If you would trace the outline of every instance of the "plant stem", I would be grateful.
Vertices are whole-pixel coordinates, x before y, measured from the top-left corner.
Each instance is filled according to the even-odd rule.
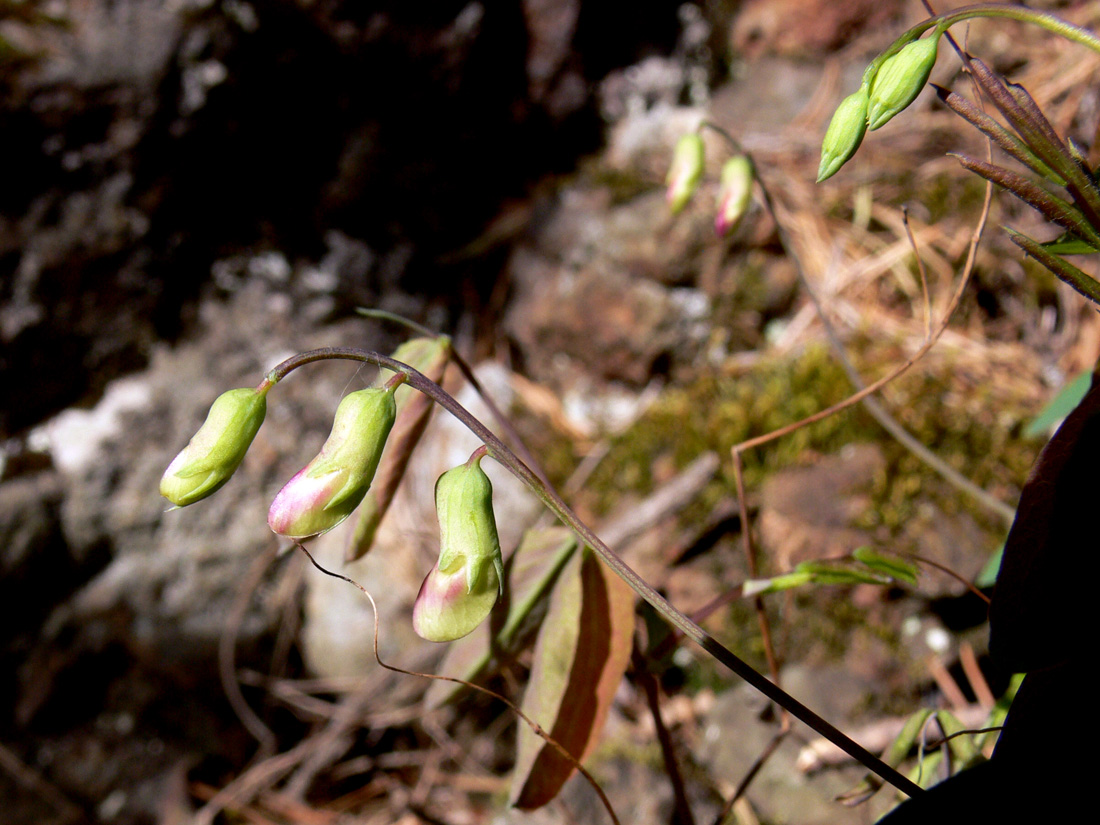
[[[906,31],[884,52],[871,64],[877,67],[883,61],[929,29],[936,28],[942,30],[969,19],[984,18],[1010,19],[1039,26],[1052,33],[1100,53],[1100,39],[1091,31],[1074,25],[1051,13],[1013,4],[1001,3],[990,3],[967,6],[932,17]]]
[[[405,375],[408,384],[431,398],[471,430],[485,445],[489,454],[516,476],[622,579],[674,627],[746,682],[900,791],[910,796],[920,795],[923,789],[872,754],[841,731],[770,681],[721,644],[664,598],[630,567],[587,526],[553,489],[544,482],[481,422],[438,385],[411,367],[384,355],[356,348],[323,348],[298,354],[283,362],[268,373],[267,379],[276,384],[297,367],[320,360],[341,359],[370,363]]]

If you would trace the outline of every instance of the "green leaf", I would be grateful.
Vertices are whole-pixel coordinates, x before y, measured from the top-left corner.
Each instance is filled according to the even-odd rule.
[[[809,573],[812,577],[812,583],[820,585],[850,585],[866,583],[875,584],[884,584],[889,582],[883,576],[853,565],[846,560],[835,561],[809,561],[803,562],[796,566],[794,573]]]
[[[1063,255],[1080,254],[1092,254],[1100,252],[1100,248],[1089,242],[1067,232],[1054,241],[1047,242],[1039,245],[1050,253]]]
[[[917,585],[918,566],[895,556],[885,555],[877,552],[868,547],[861,547],[853,552],[853,557],[860,562],[875,571],[896,580],[904,581],[912,585]]]
[[[965,769],[985,760],[970,735],[962,732],[967,729],[953,714],[945,710],[938,710],[936,714],[937,720],[947,740],[947,744],[952,756],[954,770],[960,770]]]
[[[1087,393],[1091,383],[1091,371],[1084,371],[1063,387],[1058,393],[1042,410],[1038,415],[1023,431],[1023,435],[1027,438],[1049,437],[1057,427],[1080,403]]]
[[[805,585],[813,580],[813,574],[806,572],[793,572],[766,579],[752,579],[744,581],[742,588],[741,597],[746,598],[778,592]]]
[[[1004,543],[1002,543],[994,553],[989,558],[978,575],[975,581],[975,585],[979,588],[987,588],[991,587],[995,584],[1000,567],[1004,549]]]
[[[1100,305],[1100,282],[1061,257],[1050,253],[1034,240],[1006,227],[1005,229],[1011,241],[1019,246],[1059,278],[1093,303]]]
[[[521,709],[578,761],[583,761],[593,750],[630,657],[634,626],[634,595],[627,585],[588,551],[572,556],[551,595],[548,612],[540,630],[528,684]],[[517,754],[510,795],[510,804],[523,809],[535,809],[553,800],[576,768],[526,725],[519,726]]]
[[[932,713],[932,709],[921,709],[909,717],[901,731],[882,756],[882,760],[891,767],[897,768],[913,748],[927,720]],[[862,780],[850,790],[837,797],[838,801],[848,806],[855,806],[864,802],[876,793],[883,785],[883,780],[874,774],[868,772]]]

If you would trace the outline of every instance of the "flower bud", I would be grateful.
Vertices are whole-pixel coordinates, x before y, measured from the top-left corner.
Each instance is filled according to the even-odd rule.
[[[896,54],[884,61],[872,79],[868,108],[868,128],[873,131],[884,125],[897,114],[910,105],[923,88],[935,64],[938,50],[939,32],[934,32],[928,37],[913,41],[905,46]]]
[[[694,193],[702,177],[704,169],[704,145],[701,136],[696,133],[691,133],[680,138],[674,150],[673,159],[666,180],[667,187],[666,198],[670,211],[675,214],[682,210]]]
[[[260,388],[235,389],[224,393],[215,400],[204,423],[188,444],[172,461],[162,477],[160,484],[160,494],[180,508],[196,502],[212,494],[225,484],[237,469],[263,422],[266,412],[266,394],[271,385],[265,382]]]
[[[396,390],[397,419],[375,477],[376,482],[365,497],[357,512],[355,527],[351,533],[345,553],[345,562],[355,561],[367,553],[370,549],[381,521],[388,510],[414,451],[425,431],[435,404],[430,398],[409,386],[403,385]],[[392,356],[396,360],[408,364],[436,383],[441,381],[452,354],[450,337],[445,336],[413,338],[399,346]]]
[[[343,399],[337,409],[332,430],[318,455],[280,490],[269,509],[268,522],[273,532],[292,538],[305,538],[328,531],[348,517],[360,503],[370,486],[386,441],[396,416],[394,393],[399,384],[393,383],[387,387],[366,389],[350,394]]]
[[[715,220],[715,230],[719,237],[725,237],[735,229],[747,211],[751,200],[754,177],[754,170],[751,162],[747,156],[740,155],[730,159],[723,165],[717,199],[717,212]]]
[[[865,84],[856,92],[844,99],[839,105],[832,118],[823,140],[817,180],[820,183],[833,175],[854,155],[861,143],[867,127],[867,115],[869,99],[869,88]]]
[[[441,642],[454,640],[469,634],[488,616],[500,593],[503,580],[503,565],[492,505],[492,486],[488,477],[480,467],[482,452],[479,448],[468,462],[443,474],[437,482],[435,494],[441,541],[439,559],[422,584],[413,608],[413,626],[418,635],[427,640]]]

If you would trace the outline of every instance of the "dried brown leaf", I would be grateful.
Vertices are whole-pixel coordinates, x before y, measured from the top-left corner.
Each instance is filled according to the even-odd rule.
[[[535,656],[522,709],[577,761],[583,761],[593,750],[630,657],[634,623],[634,596],[628,586],[589,552],[575,555],[558,580],[536,645]],[[575,770],[574,764],[527,727],[520,727],[510,801],[518,808],[535,809],[552,800]]]

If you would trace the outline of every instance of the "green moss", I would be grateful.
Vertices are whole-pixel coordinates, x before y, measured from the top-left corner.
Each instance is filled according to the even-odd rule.
[[[597,511],[608,511],[625,496],[646,496],[674,469],[681,469],[705,451],[717,451],[722,468],[696,501],[679,515],[685,525],[703,523],[719,501],[736,496],[729,448],[740,442],[797,421],[847,397],[851,391],[844,372],[823,346],[811,347],[794,359],[764,358],[743,374],[705,373],[667,389],[641,420],[614,441],[609,453],[586,487],[586,504]],[[1034,413],[1031,397],[1020,397],[1020,384],[993,381],[972,363],[955,366],[939,360],[934,370],[919,366],[888,386],[880,397],[889,411],[920,441],[965,476],[1012,505],[1039,448],[1021,436],[1021,425]],[[869,491],[871,503],[857,524],[896,551],[919,551],[920,530],[913,525],[930,512],[951,516],[967,513],[986,533],[987,547],[974,546],[976,571],[986,548],[990,551],[1004,538],[1004,523],[948,484],[889,435],[858,406],[750,451],[743,458],[750,499],[769,475],[816,454],[833,454],[850,443],[874,441],[885,456],[885,470],[877,474]],[[831,587],[795,593],[789,603],[776,596],[768,601],[783,658],[797,659],[813,650],[824,658],[840,657],[857,638],[869,638],[905,659],[896,632],[897,621],[869,623],[867,613]],[[735,602],[711,628],[716,636],[758,667],[765,666],[755,615],[747,602]],[[854,343],[856,368],[870,378],[894,367],[904,356],[880,340]],[[690,687],[700,688],[726,674],[704,670],[689,677]]]
[[[699,506],[706,507],[719,499],[733,494],[734,486],[729,450],[733,445],[796,421],[844,398],[848,392],[847,378],[822,347],[812,347],[795,360],[771,359],[760,363],[751,373],[734,375],[703,374],[681,386],[671,387],[630,430],[616,438],[607,456],[586,487],[598,512],[607,512],[624,493],[647,494],[654,486],[653,467],[670,462],[680,469],[706,451],[717,451],[723,460],[719,476],[705,492]],[[808,450],[831,452],[856,439],[867,424],[861,411],[847,411],[744,455],[746,483],[754,487],[770,472],[795,461]]]
[[[1014,397],[1012,389],[992,381],[968,382],[964,376],[945,368],[940,375],[915,372],[887,387],[882,396],[887,408],[921,442],[968,479],[1012,505],[1038,452],[1035,444],[1023,438],[1020,425],[1032,415],[1030,400]],[[969,512],[993,534],[1001,534],[1003,524],[947,483],[904,447],[883,434],[882,446],[888,462],[887,472],[876,483],[873,493],[875,505],[858,526],[867,528],[884,527],[893,532],[911,518],[918,503],[931,500],[939,511],[949,515]]]
[[[947,219],[956,220],[979,214],[984,201],[986,184],[984,180],[975,175],[960,175],[958,170],[952,169],[920,181],[919,188],[913,193],[912,198],[924,204],[929,212],[928,223],[934,224]]]

